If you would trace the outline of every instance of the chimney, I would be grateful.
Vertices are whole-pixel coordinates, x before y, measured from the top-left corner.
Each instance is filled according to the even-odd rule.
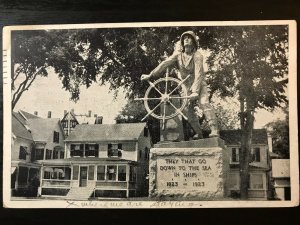
[[[64,110],[64,116],[68,113],[67,110]]]
[[[34,111],[34,115],[37,116],[38,116],[38,112],[36,111]]]
[[[92,111],[90,109],[88,112],[88,117],[91,117]]]
[[[74,109],[71,109],[71,113],[74,114]]]
[[[103,117],[101,116],[97,116],[95,122],[95,124],[102,124]]]
[[[48,117],[46,118],[51,118],[51,111],[48,111]]]

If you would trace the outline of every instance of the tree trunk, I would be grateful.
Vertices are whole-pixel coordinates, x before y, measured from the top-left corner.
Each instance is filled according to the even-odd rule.
[[[243,126],[241,131],[242,133],[241,138],[241,142],[240,163],[240,196],[242,200],[246,200],[248,199],[249,177],[249,166],[252,141],[252,137],[254,121],[253,111],[252,108],[253,108],[248,99],[247,102],[247,108],[245,112],[244,111],[243,122]]]

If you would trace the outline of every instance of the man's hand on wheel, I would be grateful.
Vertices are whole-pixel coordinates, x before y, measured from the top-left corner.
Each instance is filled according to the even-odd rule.
[[[147,74],[142,74],[141,79],[142,81],[147,80],[149,80],[151,76]]]
[[[199,95],[197,93],[193,93],[189,96],[190,100],[195,101],[193,100],[197,100]]]

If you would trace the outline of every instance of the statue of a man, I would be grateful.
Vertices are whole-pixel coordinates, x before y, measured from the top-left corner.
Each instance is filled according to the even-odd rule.
[[[141,80],[147,80],[151,77],[159,76],[168,67],[172,65],[176,64],[181,75],[182,80],[183,79],[190,75],[190,78],[184,83],[187,87],[190,98],[190,102],[186,109],[184,113],[187,115],[188,121],[191,126],[196,133],[193,137],[193,139],[198,139],[203,138],[198,116],[201,108],[206,119],[207,120],[211,130],[210,137],[214,137],[219,136],[218,126],[215,113],[213,108],[209,102],[207,86],[204,75],[203,62],[203,57],[201,53],[197,50],[198,48],[197,39],[195,33],[191,31],[187,31],[181,35],[180,42],[182,50],[173,53],[173,55],[168,58],[164,61],[159,64],[149,75],[145,74],[141,76]]]

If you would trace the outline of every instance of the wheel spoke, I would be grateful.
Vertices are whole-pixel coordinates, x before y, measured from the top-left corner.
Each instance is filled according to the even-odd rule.
[[[185,79],[181,81],[175,89],[174,89],[168,94],[169,96],[179,88],[190,76],[189,74]]]
[[[161,98],[136,98],[133,100],[161,100]]]
[[[163,95],[163,93],[161,93],[159,89],[156,88],[154,84],[150,81],[148,81],[151,87],[152,87],[161,95]]]
[[[162,129],[164,130],[165,123],[166,111],[166,103],[164,100],[163,109],[163,120],[162,118],[163,122],[163,126]]]
[[[193,97],[187,96],[169,96],[169,99],[188,99]]]
[[[170,101],[168,101],[170,104],[176,111],[177,112],[182,115],[182,116],[186,121],[187,119],[187,118],[175,105]]]
[[[157,105],[150,111],[148,113],[141,121],[143,121],[151,114],[162,104],[162,101]]]
[[[168,68],[167,71],[165,79],[165,94],[167,94],[168,82]]]

